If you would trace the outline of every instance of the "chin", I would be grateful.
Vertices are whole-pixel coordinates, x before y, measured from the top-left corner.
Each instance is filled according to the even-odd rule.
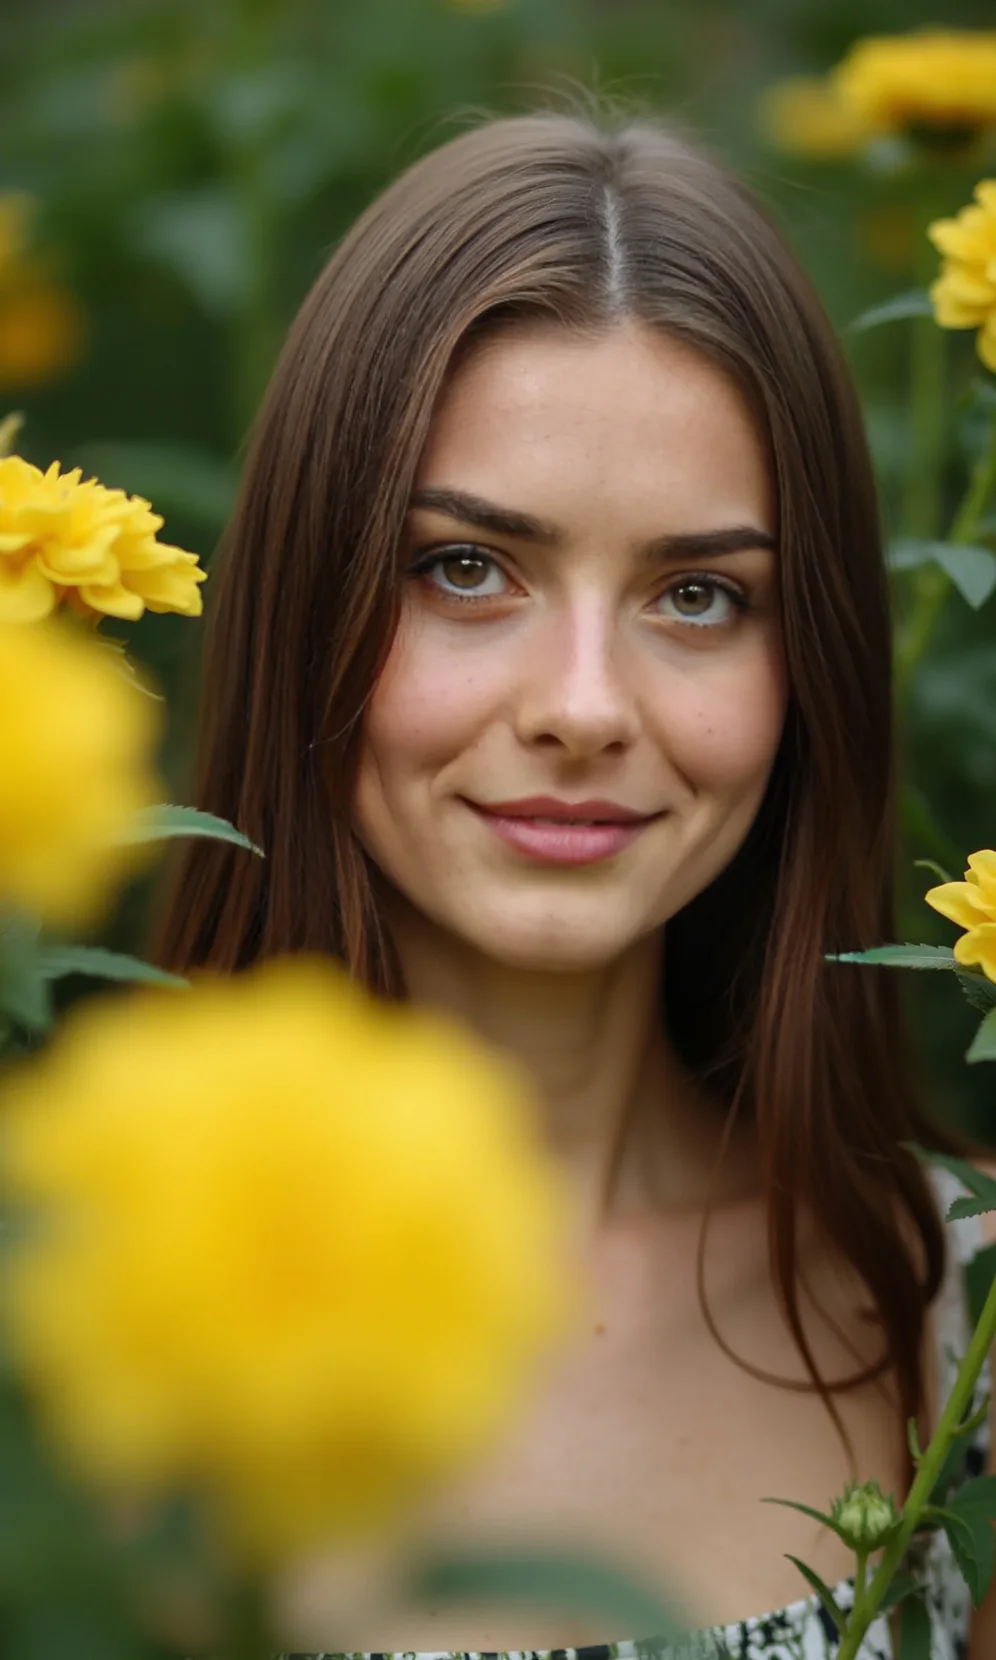
[[[465,940],[484,956],[504,966],[522,971],[540,973],[574,973],[597,971],[616,961],[635,942],[631,935],[612,930],[552,925],[546,918],[541,926],[525,924],[517,928],[506,917],[489,929],[479,917],[472,934],[464,933]]]

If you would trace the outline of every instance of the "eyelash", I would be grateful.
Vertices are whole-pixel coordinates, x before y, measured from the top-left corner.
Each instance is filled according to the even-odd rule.
[[[751,607],[750,595],[739,585],[708,571],[684,572],[662,590],[660,596],[674,592],[687,585],[700,584],[721,591],[734,606],[737,616],[722,623],[704,623],[681,617],[666,619],[699,632],[718,631],[731,628]],[[450,544],[434,549],[416,561],[409,569],[408,575],[413,578],[425,576],[435,567],[455,558],[466,556],[499,570],[504,570],[496,557],[479,549],[472,544]],[[435,589],[447,601],[483,607],[507,596],[503,595],[482,595]]]

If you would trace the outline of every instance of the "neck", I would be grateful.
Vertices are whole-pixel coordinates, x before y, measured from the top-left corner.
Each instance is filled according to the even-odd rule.
[[[723,1106],[700,1089],[664,1033],[662,1014],[663,935],[649,935],[612,963],[577,973],[536,971],[499,963],[478,953],[402,902],[392,913],[391,923],[408,992],[415,1002],[442,1008],[460,1018],[488,1043],[518,1058],[535,1083],[543,1130],[552,1153],[568,1171],[585,1232],[594,1233],[615,1220],[704,1204],[711,1190],[717,1199],[742,1197],[757,1186],[752,1150],[742,1134],[731,1142],[720,1173],[715,1170],[725,1115]]]

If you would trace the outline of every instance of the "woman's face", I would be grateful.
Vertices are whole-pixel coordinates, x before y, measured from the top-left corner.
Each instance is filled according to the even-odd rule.
[[[563,971],[601,967],[661,925],[711,882],[736,853],[759,807],[782,730],[787,695],[779,626],[775,506],[763,447],[742,396],[721,371],[686,345],[634,324],[585,340],[553,325],[532,324],[480,346],[455,372],[438,409],[421,462],[408,525],[409,574],[399,630],[367,711],[355,808],[360,840],[396,889],[437,926],[492,959],[523,968]],[[558,814],[596,821],[588,826],[541,822]]]

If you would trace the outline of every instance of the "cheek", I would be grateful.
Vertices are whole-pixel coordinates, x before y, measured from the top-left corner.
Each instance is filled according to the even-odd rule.
[[[467,652],[442,650],[425,630],[416,637],[399,640],[393,648],[367,708],[364,726],[366,763],[375,766],[384,788],[389,791],[391,780],[439,767],[472,745],[477,735],[501,708],[504,680],[497,657],[489,674],[487,653],[479,653],[475,661]]]
[[[784,724],[787,704],[787,682],[780,652],[772,648],[756,654],[750,664],[685,682],[660,709],[661,725],[667,733],[671,758],[694,786],[738,793],[762,786],[774,759]]]

